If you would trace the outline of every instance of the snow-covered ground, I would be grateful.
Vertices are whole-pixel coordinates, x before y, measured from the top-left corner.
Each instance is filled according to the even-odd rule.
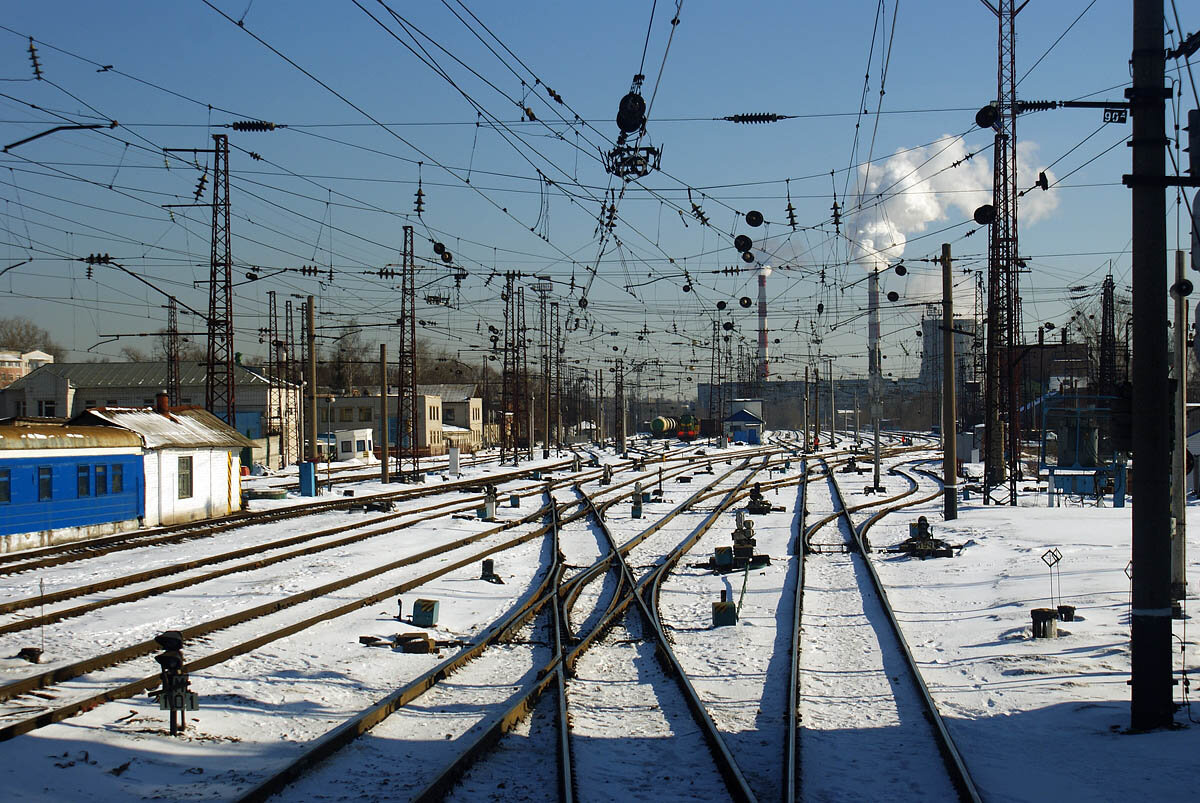
[[[907,537],[907,522],[928,515],[936,535],[966,546],[956,558],[919,561],[878,552],[873,557],[921,670],[986,801],[1192,799],[1200,748],[1199,711],[1180,710],[1177,731],[1128,736],[1130,508],[1047,507],[1045,497],[1029,494],[1017,508],[961,503],[958,521],[943,523],[940,500],[885,518],[869,534],[877,550]],[[233,800],[316,737],[445,658],[359,645],[358,637],[416,630],[395,618],[395,601],[372,605],[192,675],[201,704],[181,738],[165,734],[165,715],[143,695],[109,704],[0,744],[0,785],[7,800]],[[742,575],[717,576],[695,567],[728,541],[733,516],[723,516],[663,588],[662,611],[677,652],[760,799],[777,799],[781,786],[793,558],[788,556],[797,494],[794,486],[767,497],[788,510],[757,518],[758,551],[772,555],[772,564],[747,574],[741,620],[735,628],[711,628],[711,604],[725,588],[738,601]],[[451,678],[452,685],[425,697],[278,799],[406,799],[442,766],[473,726],[544,660],[542,638],[530,627],[527,639]],[[306,587],[459,537],[479,524],[466,520],[410,529],[183,591],[109,609],[47,628],[47,661],[63,661]],[[653,798],[726,796],[678,703],[641,698],[631,681],[655,663],[630,642],[626,678],[611,651],[594,653],[600,663],[580,667],[578,720],[591,786],[614,773],[661,778],[660,760],[671,761],[671,779]],[[823,699],[804,727],[837,735],[843,758],[803,756],[806,797],[815,800],[940,800],[945,789],[892,784],[872,792],[849,785],[848,750],[868,771],[906,759],[919,778],[940,777],[940,757],[885,755],[890,720],[875,717],[850,660],[832,658],[801,679],[802,689]],[[441,600],[438,639],[472,639],[528,592],[548,560],[545,538],[494,556],[505,585],[483,582],[474,564],[404,595],[405,614],[417,596]],[[224,534],[216,539],[112,555],[0,580],[0,599],[30,596],[41,578],[48,591],[329,525],[352,514],[332,513]],[[544,699],[532,718],[502,741],[498,753],[469,775],[457,799],[554,799],[553,710]],[[1049,547],[1061,550],[1061,602],[1077,606],[1076,622],[1060,623],[1059,639],[1032,640],[1029,609],[1049,604],[1050,574],[1040,557]],[[594,529],[578,526],[561,547],[570,565],[588,565],[608,549]],[[392,574],[295,609],[289,621],[428,570]],[[35,630],[2,638],[0,672],[6,680],[36,669],[12,657],[20,646],[40,643]],[[620,541],[672,506],[651,502],[638,522],[623,502],[608,517]],[[668,528],[633,557],[643,568],[698,521],[698,516]],[[832,576],[832,556],[823,555],[807,580],[810,588],[847,593],[853,578]],[[1176,622],[1175,667],[1191,669],[1198,656],[1188,619]],[[1200,582],[1200,508],[1189,534],[1191,590]],[[630,731],[624,726],[657,704],[661,728]],[[108,669],[111,677],[151,675],[158,667],[146,656],[133,669]],[[187,645],[188,658],[221,647],[234,633]],[[613,787],[579,789],[586,799],[624,798]],[[697,487],[667,482],[667,498],[678,503]],[[377,481],[353,484],[358,495],[385,490]],[[805,611],[806,629],[822,627],[816,607]],[[520,510],[499,510],[513,519],[534,509],[527,499]],[[475,477],[502,470],[492,465],[467,470]],[[615,643],[638,634],[619,630],[608,637]],[[891,491],[905,487],[902,479],[884,477]],[[600,584],[582,607],[605,595]],[[848,505],[865,500],[861,493],[847,493]],[[814,490],[809,519],[821,510]],[[32,709],[50,701],[21,698]]]

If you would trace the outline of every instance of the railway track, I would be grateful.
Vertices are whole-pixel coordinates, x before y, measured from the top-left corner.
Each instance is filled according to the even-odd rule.
[[[555,645],[545,651],[547,659],[521,690],[463,736],[453,741],[465,744],[435,775],[403,795],[419,800],[438,798],[507,730],[522,720],[541,694],[552,687],[557,688],[554,706],[560,723],[557,737],[549,740],[556,747],[557,782],[562,799],[572,799],[572,771],[570,736],[561,723],[566,723],[566,700],[561,690],[571,685],[565,673],[628,606],[637,604],[625,588],[620,596],[600,603],[607,613],[595,619],[587,637],[564,636],[571,600],[579,599],[575,589],[597,580],[618,564],[619,556],[635,548],[636,542],[616,547],[610,542],[602,549],[594,537],[592,552],[597,560],[567,577],[568,566],[558,561],[545,569],[545,577],[558,577],[549,591],[542,585],[528,597],[529,605],[512,611],[488,631],[493,637],[483,638],[418,680],[410,683],[330,733],[304,755],[243,796],[242,800],[261,800],[312,772],[318,762],[355,740],[358,735],[376,725],[385,736],[370,740],[372,745],[395,743],[402,733],[411,733],[408,725],[386,723],[388,717],[464,665],[500,639],[526,624],[540,613],[545,620],[540,626],[545,645]],[[591,506],[574,499],[558,503],[559,550],[573,551],[561,539],[562,528],[586,534],[588,527],[602,527],[601,510],[611,509],[633,489],[602,488]],[[703,487],[648,528],[653,534],[707,493]],[[319,780],[301,780],[288,794],[304,794],[322,786]],[[337,761],[316,770],[318,775],[347,772],[345,762]],[[728,474],[712,475],[715,482]],[[374,757],[374,747],[363,748]],[[411,723],[411,718],[397,721]]]
[[[66,718],[101,703],[135,694],[158,683],[156,674],[98,691],[77,688],[61,694],[73,698],[67,704],[48,706],[41,702],[47,695],[42,691],[119,666],[159,649],[151,638],[74,661],[62,662],[0,686],[0,702],[10,702],[7,710],[0,706],[0,721],[10,720],[0,728],[0,741]],[[480,542],[511,527],[531,523],[537,512],[473,534],[442,542],[438,546],[251,607],[185,627],[182,632],[189,642],[300,606],[304,606],[358,584]],[[94,611],[100,608],[182,588],[191,588],[219,577],[309,555],[326,548],[344,547],[349,543],[392,533],[401,528],[427,522],[430,515],[446,516],[460,509],[475,508],[477,498],[447,509],[443,504],[396,514],[389,523],[353,535],[232,566],[214,572],[153,586],[26,620],[6,623],[10,633]],[[290,624],[269,635],[256,637],[189,664],[189,671],[200,670],[303,629],[325,618],[340,615],[416,587],[406,582],[380,593],[370,594],[326,613],[304,618],[301,628]],[[72,593],[95,593],[100,586],[111,588],[121,583],[117,580],[63,592],[60,599],[69,599]],[[498,551],[493,546],[454,564],[456,568]],[[612,487],[618,489],[649,478],[643,472]],[[555,482],[561,483],[597,478],[599,471]],[[155,569],[155,575],[171,574],[179,565]],[[10,606],[15,610],[32,604],[28,598]],[[527,535],[506,543],[508,547],[529,539]],[[28,698],[30,694],[42,696],[31,706]],[[54,689],[49,697],[58,697],[61,691]],[[684,470],[672,467],[667,475]],[[441,576],[436,572],[423,578]]]
[[[506,772],[481,758],[494,748],[523,759],[533,738],[543,754],[528,777],[511,780],[512,786],[545,793],[553,783],[560,800],[571,800],[613,772],[591,753],[586,723],[605,717],[604,695],[594,690],[622,688],[629,694],[623,717],[637,716],[647,735],[662,727],[679,754],[664,786],[686,796],[685,778],[707,793],[722,784],[733,799],[746,800],[812,794],[812,788],[800,782],[800,763],[772,758],[758,766],[765,750],[740,737],[707,678],[673,653],[680,637],[690,653],[693,628],[673,626],[673,589],[664,597],[664,582],[701,538],[749,492],[749,467],[733,465],[730,457],[755,460],[756,479],[766,494],[792,493],[809,468],[788,444],[698,456],[691,448],[674,464],[661,464],[666,496],[691,495],[680,504],[645,502],[647,527],[629,518],[627,503],[635,481],[646,491],[659,482],[658,465],[616,477],[610,485],[595,487],[596,471],[523,489],[544,498],[544,504],[488,534],[476,533],[273,602],[239,612],[250,616],[235,623],[222,616],[194,624],[183,632],[190,647],[188,672],[201,673],[345,618],[360,621],[371,606],[466,570],[487,555],[541,554],[534,577],[506,613],[447,657],[313,740],[299,759],[241,786],[245,800],[259,800],[287,787],[289,797],[323,788],[321,761],[344,768],[340,751],[353,743],[352,762],[372,752],[358,741],[362,733],[376,733],[370,744],[403,740],[415,722],[439,722],[437,739],[419,738],[420,773],[406,766],[403,798],[438,800],[467,777],[458,794],[483,789]],[[12,738],[159,685],[157,674],[138,677],[136,659],[158,648],[151,642],[141,642],[75,662],[0,686],[0,740]],[[798,517],[786,564],[798,590],[804,583],[804,546],[819,529],[802,518],[810,496],[802,489],[795,498]],[[772,735],[771,755],[801,756],[811,729],[794,723]],[[368,537],[366,529],[416,526],[439,505],[429,504],[388,522],[326,535],[327,541]],[[786,583],[779,602],[788,625],[779,629],[785,640],[805,622],[803,593],[786,596]],[[859,543],[880,512],[856,526],[846,511],[843,543]],[[779,700],[790,711],[804,711],[800,662],[786,661],[786,673],[796,672],[796,705]],[[859,515],[906,501],[888,498],[854,505]],[[298,559],[317,554],[315,542],[288,545]],[[575,498],[566,489],[586,483],[594,489]],[[648,735],[641,748],[662,749],[663,741]],[[619,545],[614,532],[643,527]],[[232,560],[221,570],[254,571]],[[473,724],[461,720],[468,708],[479,712]],[[808,563],[835,557],[809,551]],[[908,497],[915,497],[916,479],[909,472]],[[502,735],[516,728],[522,734],[515,743]],[[570,545],[591,539],[590,553]],[[612,734],[611,721],[591,735]],[[458,724],[441,734],[447,716]],[[790,654],[803,656],[803,641]],[[715,474],[699,471],[706,461]]]
[[[789,799],[818,798],[852,787],[868,798],[886,796],[899,787],[929,799],[980,800],[978,791],[929,693],[889,603],[886,592],[871,563],[868,530],[875,521],[906,506],[925,502],[937,494],[917,495],[918,483],[910,472],[892,472],[905,479],[907,487],[882,500],[847,505],[835,474],[825,466],[825,487],[812,487],[806,508],[824,513],[804,529],[804,565],[800,570],[795,619],[800,626],[798,641],[794,642],[797,707],[790,709],[797,721],[788,730],[797,735],[789,756]],[[836,780],[822,774],[801,774],[804,765],[825,766],[835,760],[840,768]],[[862,523],[855,524],[851,514],[877,507]],[[942,774],[928,772],[931,762],[944,767]]]

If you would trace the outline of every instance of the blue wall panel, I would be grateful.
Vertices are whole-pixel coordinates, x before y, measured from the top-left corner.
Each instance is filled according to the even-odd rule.
[[[35,457],[7,458],[0,455],[0,470],[10,471],[10,503],[0,503],[0,535],[31,532],[137,519],[144,515],[144,464],[141,454],[132,454],[78,457],[64,456],[58,451]],[[41,466],[51,468],[52,499],[39,501],[38,470]],[[97,465],[107,466],[107,483],[111,492],[97,495],[95,469]],[[89,467],[88,495],[82,496],[78,494],[77,471],[81,464]],[[113,466],[122,466],[124,487],[120,493],[112,493]]]

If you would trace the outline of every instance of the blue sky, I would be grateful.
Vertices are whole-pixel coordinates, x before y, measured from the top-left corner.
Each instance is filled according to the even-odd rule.
[[[502,314],[494,270],[549,275],[572,331],[569,356],[594,370],[616,355],[649,366],[665,393],[708,379],[708,340],[718,300],[728,301],[738,335],[753,343],[755,322],[735,301],[754,292],[754,273],[721,273],[740,264],[731,236],[754,235],[770,264],[771,334],[778,376],[801,372],[811,353],[833,354],[847,377],[865,372],[865,286],[852,239],[881,224],[908,240],[885,256],[909,261],[910,273],[884,282],[910,304],[932,299],[933,265],[921,262],[950,241],[961,260],[959,311],[970,311],[974,272],[986,267],[986,232],[969,222],[969,209],[990,185],[991,134],[973,126],[974,111],[996,94],[996,20],[978,1],[684,3],[664,62],[675,2],[646,3],[393,3],[415,41],[378,0],[347,2],[212,1],[240,27],[200,0],[174,3],[41,2],[8,8],[0,35],[0,132],[6,144],[59,124],[118,120],[116,130],[59,132],[0,155],[0,268],[29,259],[0,278],[0,314],[31,316],[80,357],[112,356],[126,343],[150,349],[150,340],[127,339],[94,347],[103,334],[155,331],[164,324],[160,296],[111,268],[97,268],[91,280],[75,257],[103,251],[198,309],[206,307],[209,212],[162,205],[190,202],[206,161],[182,154],[164,160],[162,147],[209,148],[212,133],[230,133],[235,277],[257,264],[264,278],[236,288],[238,350],[259,355],[258,329],[266,325],[267,291],[317,295],[323,326],[392,322],[400,310],[396,281],[370,273],[398,260],[403,224],[414,224],[423,295],[450,297],[453,306],[418,304],[422,338],[449,351],[486,346],[482,332]],[[1028,195],[1019,233],[1031,273],[1021,278],[1026,336],[1044,321],[1064,322],[1086,286],[1095,294],[1110,263],[1119,287],[1129,284],[1126,126],[1102,126],[1099,110],[1058,110],[1021,117],[1022,166],[1064,179],[1042,197]],[[1018,16],[1018,74],[1023,74],[1022,99],[1121,99],[1130,47],[1130,3],[1097,0],[1057,45],[1051,46],[1090,3],[1033,1]],[[607,190],[621,191],[598,163],[598,149],[616,136],[615,109],[640,65],[649,25],[645,64],[650,140],[663,150],[662,171],[627,186],[601,260],[597,221]],[[916,374],[920,306],[889,308],[884,325],[888,371]],[[751,111],[801,116],[769,125],[737,125],[712,119]],[[269,133],[232,132],[225,126],[237,119],[264,119],[289,127]],[[31,81],[27,36],[35,36],[45,81]],[[841,208],[860,211],[835,232],[829,217],[835,191]],[[435,261],[431,243],[441,241],[456,255],[454,270]],[[401,42],[419,42],[446,77],[420,61]],[[751,230],[740,216],[761,210],[768,226]],[[427,200],[421,218],[412,213],[418,177]],[[321,264],[320,278],[274,270]],[[328,87],[289,64],[249,34],[256,34]],[[389,329],[374,326],[363,337],[395,343]],[[789,193],[799,230],[785,223]],[[577,307],[594,267],[585,311]],[[559,106],[535,79],[564,98]],[[521,122],[525,105],[539,120]]]

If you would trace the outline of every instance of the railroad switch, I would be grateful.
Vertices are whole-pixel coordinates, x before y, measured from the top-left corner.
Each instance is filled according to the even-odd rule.
[[[494,560],[489,558],[482,561],[481,579],[488,582],[496,584],[504,584],[503,579],[495,573],[494,566]]]
[[[165,651],[154,657],[160,668],[161,689],[150,692],[150,697],[158,702],[159,708],[170,712],[170,733],[175,736],[185,728],[185,711],[199,709],[197,695],[189,690],[189,676],[184,670],[184,659],[182,653],[183,638],[181,632],[172,630],[163,633],[155,637],[155,641]]]
[[[770,555],[754,553],[756,543],[753,533],[753,521],[746,518],[744,511],[737,511],[737,528],[732,532],[733,546],[715,548],[713,557],[707,567],[720,574],[752,568],[758,568],[770,564]]]
[[[755,482],[751,490],[747,507],[747,512],[752,515],[760,515],[772,512],[772,505],[763,496],[760,483]]]
[[[929,523],[925,516],[920,516],[917,522],[909,522],[909,538],[885,551],[895,553],[902,553],[914,557],[918,557],[923,560],[930,557],[953,557],[963,549],[963,544],[953,545],[945,541],[933,537]]]
[[[495,514],[498,494],[495,486],[487,485],[484,491],[484,504],[477,511],[478,518],[484,520],[491,521],[495,519]]]
[[[576,455],[572,458],[571,471],[573,472],[577,472],[581,471],[581,461],[580,456]]]
[[[511,494],[509,500],[509,506],[512,508],[520,508],[520,498],[518,494]]]
[[[18,652],[16,657],[35,664],[40,662],[40,658],[43,653],[42,648],[32,647],[24,647]]]
[[[391,512],[395,510],[395,503],[391,500],[377,500],[379,501],[369,502],[362,507],[363,512]]]
[[[609,485],[612,481],[612,469],[610,465],[606,465],[603,467],[601,483],[603,485]]]
[[[840,473],[853,473],[860,475],[868,470],[867,469],[858,465],[855,458],[851,457],[847,464],[840,469]]]

